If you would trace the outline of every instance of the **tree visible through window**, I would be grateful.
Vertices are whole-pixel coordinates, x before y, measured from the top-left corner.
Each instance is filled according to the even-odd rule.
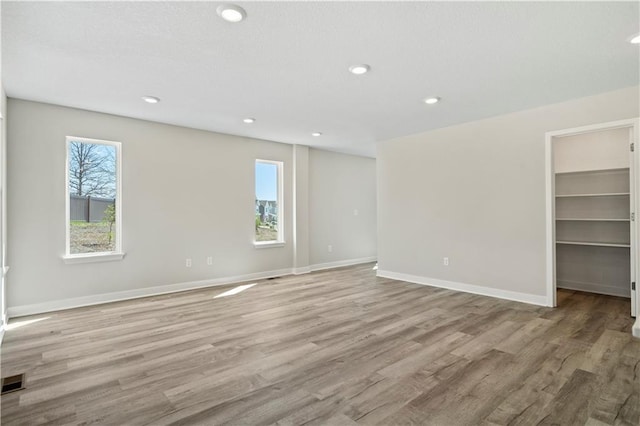
[[[119,251],[119,227],[117,222],[119,207],[118,193],[119,143],[79,138],[67,137],[67,145],[68,171],[67,176],[68,190],[67,209],[68,213],[67,254],[75,254],[109,252]]]
[[[255,242],[282,242],[282,217],[281,186],[282,163],[262,160],[256,160],[255,169],[255,189],[256,193],[255,202]]]

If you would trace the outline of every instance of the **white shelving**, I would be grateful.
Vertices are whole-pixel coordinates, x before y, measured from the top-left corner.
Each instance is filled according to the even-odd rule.
[[[592,242],[572,241],[556,241],[557,244],[576,245],[588,246],[609,247],[630,248],[630,244],[609,243],[597,242]]]
[[[630,192],[629,168],[617,168],[612,169],[556,173],[555,191],[556,198],[569,197],[571,196],[584,197],[594,196],[599,197],[609,197],[628,196]]]
[[[556,217],[556,264],[557,286],[586,291],[594,291],[608,294],[629,295],[631,238],[630,227],[630,169],[626,168],[556,173]]]
[[[628,196],[631,194],[628,192],[624,193],[605,193],[583,194],[574,194],[556,195],[556,198],[580,197],[611,197],[624,196]]]
[[[607,222],[630,222],[630,219],[623,219],[601,218],[556,218],[556,221],[579,221],[596,222],[600,221]]]
[[[575,171],[555,172],[556,176],[577,175],[593,175],[619,172],[624,173],[629,171],[629,167],[623,167],[619,168],[611,168],[595,169]]]

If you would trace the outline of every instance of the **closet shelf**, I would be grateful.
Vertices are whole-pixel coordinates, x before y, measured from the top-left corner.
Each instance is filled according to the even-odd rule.
[[[623,192],[621,193],[605,193],[583,194],[574,194],[556,195],[556,198],[568,198],[589,197],[603,197],[624,196],[628,196],[631,194],[628,192]]]
[[[600,222],[630,222],[630,218],[556,218],[556,221],[584,221],[595,222],[593,221]]]
[[[580,171],[558,172],[554,173],[557,175],[574,175],[589,174],[593,174],[613,172],[622,172],[631,170],[627,167],[625,168],[618,168],[600,169],[586,170]]]
[[[592,242],[570,241],[556,241],[557,244],[574,245],[590,246],[611,247],[615,247],[630,248],[630,244],[611,243],[597,242]]]

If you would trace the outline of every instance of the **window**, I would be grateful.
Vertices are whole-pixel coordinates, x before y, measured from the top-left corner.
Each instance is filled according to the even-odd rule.
[[[81,259],[106,260],[121,259],[121,181],[120,177],[121,163],[120,143],[75,137],[67,137],[66,210],[66,260]]]
[[[284,243],[283,232],[282,180],[282,173],[283,163],[281,162],[262,160],[256,160],[255,167],[255,246],[271,246]]]

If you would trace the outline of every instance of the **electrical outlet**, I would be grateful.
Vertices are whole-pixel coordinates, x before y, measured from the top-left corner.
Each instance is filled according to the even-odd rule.
[[[192,265],[192,259],[188,258],[186,260],[186,267],[191,267]]]
[[[449,259],[448,257],[444,257],[443,260],[443,265],[445,266],[449,266]]]
[[[328,245],[328,252],[330,252],[330,254],[333,250],[333,249],[332,245]]]
[[[358,209],[354,209],[353,214],[355,215],[353,216],[358,216],[359,214],[359,213]]]
[[[206,261],[209,266],[213,265],[213,258],[214,257],[210,256],[208,257],[207,257]]]

